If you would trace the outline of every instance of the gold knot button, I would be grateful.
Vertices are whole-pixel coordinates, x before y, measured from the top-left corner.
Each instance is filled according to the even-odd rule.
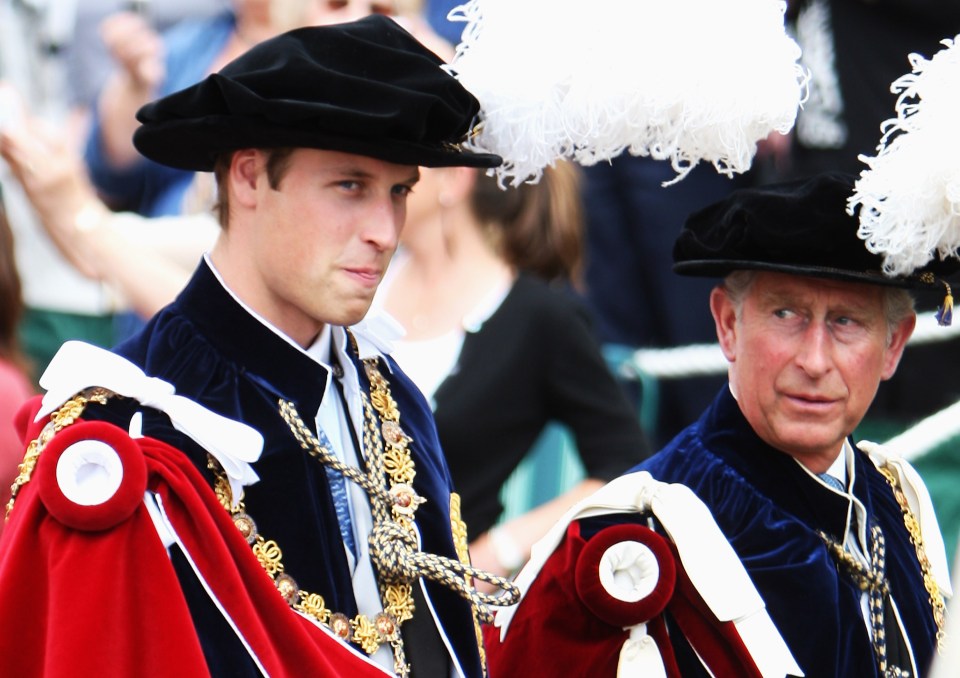
[[[426,501],[426,500],[418,495],[411,485],[404,483],[399,483],[390,488],[390,492],[393,496],[394,510],[402,515],[408,516],[412,516],[415,512],[418,506]]]
[[[299,595],[299,587],[294,579],[290,575],[284,574],[280,574],[276,579],[275,583],[276,587],[286,602],[291,605],[297,602]]]
[[[393,616],[386,612],[380,612],[375,619],[375,626],[378,633],[382,638],[388,641],[394,639],[397,631],[397,625]]]
[[[383,437],[390,445],[400,445],[405,441],[409,440],[408,436],[404,432],[399,423],[391,420],[387,420],[383,422],[381,429]]]
[[[330,618],[329,623],[329,627],[334,634],[343,640],[347,642],[351,641],[352,635],[351,626],[349,618],[344,613],[334,613]]]
[[[252,518],[247,513],[239,513],[234,516],[234,523],[237,528],[249,545],[255,543],[258,532],[256,525]]]

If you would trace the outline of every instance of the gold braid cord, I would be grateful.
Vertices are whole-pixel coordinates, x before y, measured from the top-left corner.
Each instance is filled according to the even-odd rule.
[[[357,643],[367,654],[374,654],[385,642],[393,649],[395,674],[404,677],[410,675],[399,627],[414,615],[412,588],[418,578],[426,577],[456,591],[474,605],[474,609],[487,621],[490,617],[486,605],[510,605],[519,601],[519,589],[507,579],[473,568],[465,557],[466,529],[464,524],[462,533],[463,553],[457,539],[460,561],[419,551],[414,519],[417,507],[425,501],[412,487],[416,471],[408,447],[412,439],[401,429],[398,408],[381,373],[376,359],[367,359],[362,362],[371,387],[369,397],[361,391],[364,416],[363,438],[365,471],[343,464],[332,451],[324,448],[300,417],[292,403],[280,401],[278,410],[302,448],[324,465],[335,469],[364,489],[370,499],[374,525],[369,538],[371,559],[376,569],[384,609],[372,618],[359,614],[352,619],[328,609],[322,596],[302,590],[284,568],[281,549],[276,542],[260,536],[252,518],[245,512],[242,496],[234,508],[229,483],[216,461],[209,457],[208,463],[217,475],[216,490],[220,502],[232,515],[235,524],[250,544],[260,563],[290,606],[329,628],[344,641]],[[473,577],[488,582],[507,593],[497,596],[478,592],[472,585]],[[458,511],[454,519],[462,525]]]
[[[470,564],[468,542],[468,532],[466,523],[461,519],[461,499],[458,493],[451,493],[450,501],[451,528],[457,554],[461,563]],[[481,662],[482,672],[484,676],[488,675],[484,643],[482,635],[480,613],[480,609],[474,605],[473,612],[473,621],[478,650]],[[468,586],[472,584],[472,577],[466,579]]]
[[[870,566],[864,564],[843,547],[844,546],[823,532],[818,533],[838,567],[848,574],[861,591],[867,593],[868,598],[869,616],[872,632],[872,644],[880,675],[884,678],[906,678],[911,674],[888,662],[884,607],[890,590],[885,575],[885,541],[881,527],[874,525],[870,532]]]
[[[50,420],[43,428],[37,438],[29,443],[22,461],[18,467],[18,474],[11,487],[11,497],[6,506],[5,519],[9,519],[19,490],[28,483],[39,459],[41,453],[56,433],[75,422],[81,415],[89,402],[105,404],[108,398],[115,394],[105,389],[97,387],[82,391],[66,402],[55,412],[51,415]]]
[[[945,603],[940,589],[932,572],[932,568],[926,553],[919,522],[910,509],[906,498],[893,471],[885,465],[877,468],[890,485],[896,500],[903,514],[904,523],[916,552],[921,569],[925,588],[928,594],[928,599],[932,609],[932,614],[937,627],[936,639],[938,651],[942,652],[944,644]]]

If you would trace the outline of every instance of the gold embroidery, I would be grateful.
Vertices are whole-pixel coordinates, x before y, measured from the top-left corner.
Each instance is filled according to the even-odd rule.
[[[323,596],[302,590],[291,576],[285,573],[282,550],[275,540],[266,540],[258,532],[255,524],[246,513],[242,493],[236,507],[232,508],[232,496],[228,480],[213,456],[208,456],[208,467],[216,473],[215,490],[222,506],[231,513],[235,524],[252,547],[253,552],[264,571],[270,576],[281,595],[292,608],[307,615],[328,628],[338,636],[347,641],[355,640],[369,654],[375,653],[383,642],[390,642],[390,638],[375,631],[379,626],[364,615],[359,614],[351,620],[341,613],[333,613],[326,605]],[[401,607],[402,601],[397,599],[397,605]]]
[[[399,623],[407,621],[413,617],[414,608],[415,609],[412,598],[412,585],[408,584],[400,584],[387,587],[385,599],[387,604],[386,609],[392,613]]]
[[[380,648],[380,636],[374,624],[364,615],[359,615],[351,621],[351,625],[355,642],[360,645],[363,650],[369,654],[375,653]]]
[[[326,623],[329,619],[331,615],[331,611],[326,607],[323,597],[317,594],[309,593],[302,596],[299,604],[298,609],[306,614],[315,618],[322,623]]]
[[[450,500],[451,529],[457,554],[461,562],[465,564],[470,564],[468,534],[467,526],[461,515],[461,499],[458,493],[451,493]],[[487,664],[479,616],[475,607],[472,616],[483,675],[487,675]],[[467,574],[466,581],[468,586],[472,585],[472,580]]]
[[[450,498],[451,531],[453,536],[457,554],[462,563],[469,562],[469,557],[467,527],[465,522],[461,519],[461,499],[458,493],[451,493]]]
[[[331,613],[321,596],[301,590],[294,580],[284,572],[281,549],[273,541],[267,542],[256,531],[256,526],[244,510],[242,495],[234,508],[228,480],[215,460],[210,456],[207,463],[216,475],[216,490],[222,506],[232,514],[235,523],[251,544],[259,560],[291,607],[326,625],[340,638],[358,643],[363,650],[372,654],[387,642],[393,650],[395,672],[402,678],[410,674],[399,626],[413,617],[415,607],[412,595],[413,582],[420,577],[428,577],[457,592],[473,604],[474,613],[488,619],[487,605],[511,605],[519,600],[519,589],[508,580],[473,568],[469,563],[418,551],[414,517],[417,507],[426,501],[412,488],[416,472],[408,447],[412,439],[400,428],[397,404],[390,394],[388,382],[382,376],[376,359],[364,359],[363,365],[371,387],[369,396],[361,390],[360,396],[363,407],[363,439],[365,471],[343,464],[331,451],[324,448],[299,416],[293,403],[281,401],[278,410],[302,448],[324,465],[333,468],[364,489],[370,499],[374,523],[370,538],[370,557],[377,573],[384,610],[371,619],[361,613],[349,620],[343,613]],[[471,586],[474,576],[507,592],[504,597],[478,592]],[[467,531],[463,525],[464,548]]]
[[[274,540],[264,541],[262,539],[254,546],[253,551],[261,565],[267,573],[273,577],[283,572],[283,565],[281,561],[282,554],[280,548]]]
[[[925,588],[928,594],[928,599],[932,609],[932,614],[937,627],[936,639],[938,651],[943,651],[944,639],[945,605],[941,591],[932,572],[932,567],[927,556],[919,523],[911,510],[894,472],[887,463],[878,469],[890,485],[893,491],[894,496],[903,514],[905,527],[910,535],[911,542],[914,546],[921,569]]]
[[[381,375],[375,360],[367,360],[363,364],[372,388],[369,399],[362,393],[364,409],[364,445],[368,467],[367,474],[343,464],[330,451],[323,448],[299,416],[292,403],[280,401],[280,413],[303,448],[322,463],[333,467],[364,488],[371,497],[377,524],[385,523],[386,508],[390,508],[389,520],[400,527],[415,545],[416,537],[412,522],[416,508],[425,501],[412,487],[416,471],[407,446],[413,440],[400,428],[398,407],[389,392],[388,382]],[[352,619],[328,609],[322,596],[301,590],[293,578],[284,571],[281,548],[274,540],[267,541],[257,533],[255,522],[245,512],[242,495],[234,509],[230,486],[219,465],[212,457],[208,457],[208,465],[216,474],[215,491],[221,505],[232,514],[235,524],[247,540],[261,565],[291,607],[330,627],[341,638],[354,641],[368,654],[376,653],[382,644],[390,643],[394,654],[394,669],[399,676],[410,675],[399,630],[401,624],[412,618],[415,608],[412,596],[412,585],[401,577],[381,575],[380,579],[390,579],[390,583],[381,583],[381,597],[386,603],[384,610],[371,619],[360,613]],[[391,487],[387,489],[385,475],[390,477]]]
[[[403,484],[407,484],[411,483],[415,474],[412,461],[408,455],[405,459],[402,452],[396,448],[391,448],[385,452],[384,465],[386,471],[394,478]]]

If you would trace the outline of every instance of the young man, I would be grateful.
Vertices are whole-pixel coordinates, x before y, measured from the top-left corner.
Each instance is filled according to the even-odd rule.
[[[641,529],[653,508],[657,525],[679,548],[676,594],[661,591],[661,603],[630,624],[649,622],[667,675],[700,676],[708,664],[715,675],[917,676],[927,669],[942,629],[944,596],[951,592],[942,541],[925,486],[908,464],[894,453],[866,442],[857,447],[850,437],[866,413],[881,381],[892,376],[915,324],[912,298],[903,287],[934,285],[933,275],[887,278],[881,274],[882,257],[869,253],[857,236],[858,221],[844,210],[853,189],[852,177],[826,175],[794,183],[734,192],[729,198],[691,216],[674,248],[675,270],[682,274],[724,277],[710,297],[721,348],[729,362],[729,381],[700,419],[620,482],[620,492],[592,500],[592,514],[570,524],[566,544],[517,579],[520,584],[540,573],[508,623],[498,617],[498,634],[489,650],[494,668],[537,653],[524,630],[534,617],[552,614],[540,603],[555,580],[574,576],[583,611],[570,632],[584,640],[608,676],[627,653],[625,616],[638,604],[650,605],[649,586],[626,587],[630,595],[613,595],[611,586],[596,583],[624,578],[639,582],[632,558],[620,558],[607,574],[587,564],[592,545],[625,528]],[[646,471],[660,482],[687,485],[706,506],[755,586],[799,667],[770,671],[761,652],[747,658],[736,648],[751,647],[743,616],[716,603],[729,585],[714,569],[716,545],[691,550],[676,527],[677,518],[661,506],[671,491],[645,488]],[[731,649],[732,659],[718,673],[716,661]],[[667,632],[657,635],[657,625],[665,620]],[[565,568],[555,566],[562,557],[572,564]],[[641,540],[628,534],[615,542]],[[690,594],[690,580],[701,595]]]
[[[48,391],[35,422],[24,422],[32,449],[18,481],[0,556],[0,653],[18,676],[60,671],[109,675],[350,675],[482,676],[475,603],[484,601],[469,584],[465,532],[427,403],[387,354],[393,328],[385,319],[364,318],[402,229],[407,195],[418,180],[418,166],[495,166],[499,157],[465,153],[456,145],[468,134],[478,110],[476,99],[442,69],[442,62],[389,18],[371,17],[358,22],[293,31],[262,43],[202,82],[143,107],[134,143],[145,156],[178,168],[217,173],[222,234],[178,299],[152,319],[144,331],[111,353],[68,343],[43,377]],[[35,580],[38,591],[25,597],[23,577]],[[28,642],[14,632],[14,623],[30,629]]]

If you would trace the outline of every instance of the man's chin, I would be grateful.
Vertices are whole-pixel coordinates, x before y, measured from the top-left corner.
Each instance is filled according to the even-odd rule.
[[[808,466],[816,465],[817,460],[834,459],[841,449],[846,436],[840,436],[836,430],[817,431],[815,427],[806,426],[805,430],[784,432],[773,445]],[[808,460],[812,464],[806,464]]]
[[[372,299],[368,300],[353,302],[341,309],[340,320],[334,324],[345,326],[351,326],[356,324],[365,318],[372,304]]]

